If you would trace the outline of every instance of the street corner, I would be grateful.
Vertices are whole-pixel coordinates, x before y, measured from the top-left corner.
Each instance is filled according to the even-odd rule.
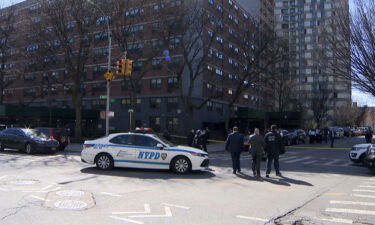
[[[46,207],[57,210],[65,210],[78,211],[87,210],[95,206],[96,203],[93,195],[91,192],[80,190],[61,190],[57,191],[54,191],[47,193],[44,205]]]

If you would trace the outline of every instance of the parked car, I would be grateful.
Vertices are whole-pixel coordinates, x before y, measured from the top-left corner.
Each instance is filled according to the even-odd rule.
[[[0,131],[2,131],[8,128],[7,127],[5,124],[4,124],[0,124]]]
[[[291,135],[288,130],[282,130],[281,129],[280,134],[283,140],[284,145],[288,146],[291,145],[291,137],[292,139]]]
[[[370,145],[366,153],[365,162],[366,166],[370,169],[369,170],[375,173],[375,145]]]
[[[306,141],[306,138],[307,136],[304,130],[300,129],[297,129],[295,130],[289,134],[289,138],[291,139],[291,144],[298,144],[303,143],[303,145]]]
[[[35,152],[44,153],[54,153],[58,149],[59,145],[58,141],[55,140],[48,137],[38,130],[33,129],[19,128],[8,128],[0,133],[0,152],[6,148],[15,149],[26,152],[28,154],[37,153]]]
[[[365,163],[365,161],[366,153],[368,149],[371,144],[357,144],[352,147],[350,153],[349,151],[349,156],[350,160],[356,163]]]

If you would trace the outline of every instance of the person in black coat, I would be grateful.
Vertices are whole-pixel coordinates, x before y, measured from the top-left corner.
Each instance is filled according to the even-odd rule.
[[[269,175],[271,171],[272,161],[274,161],[274,166],[276,173],[277,176],[281,176],[280,170],[279,167],[279,155],[284,153],[286,151],[285,150],[282,138],[277,132],[277,126],[272,124],[271,128],[271,132],[267,133],[265,136],[265,150],[267,154],[267,166],[266,177],[269,177]]]
[[[207,145],[209,137],[209,132],[208,128],[206,128],[202,130],[201,139],[202,137],[202,150],[206,152],[207,152]]]
[[[189,147],[190,145],[190,148],[193,144],[193,139],[194,141],[195,132],[193,128],[189,133],[187,137],[187,143]]]
[[[242,150],[244,145],[244,141],[243,137],[244,136],[239,133],[238,132],[238,127],[233,127],[233,132],[230,134],[228,136],[226,141],[225,150],[230,152],[231,153],[233,172],[233,174],[236,174],[236,172],[241,172],[240,163],[240,154]]]

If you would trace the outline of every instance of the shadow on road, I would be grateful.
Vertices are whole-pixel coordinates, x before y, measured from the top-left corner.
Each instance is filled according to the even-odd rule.
[[[152,179],[164,179],[162,180],[169,179],[209,179],[215,177],[215,174],[209,171],[193,171],[188,174],[177,174],[167,170],[140,169],[126,168],[115,168],[111,170],[106,171],[100,170],[95,167],[90,167],[81,169],[81,173],[90,174],[110,176],[125,177],[129,178]]]

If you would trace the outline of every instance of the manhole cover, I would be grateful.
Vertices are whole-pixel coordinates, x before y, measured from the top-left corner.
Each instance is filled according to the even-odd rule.
[[[54,206],[59,209],[76,210],[78,210],[83,209],[87,207],[87,203],[82,201],[72,200],[65,200],[61,201],[58,201],[54,203]]]
[[[84,195],[84,192],[83,191],[73,190],[64,190],[56,192],[57,195],[65,197],[80,197]]]
[[[12,180],[6,183],[9,183],[7,184],[18,185],[30,185],[35,184],[39,182],[38,180],[24,179],[18,179],[16,180]]]

